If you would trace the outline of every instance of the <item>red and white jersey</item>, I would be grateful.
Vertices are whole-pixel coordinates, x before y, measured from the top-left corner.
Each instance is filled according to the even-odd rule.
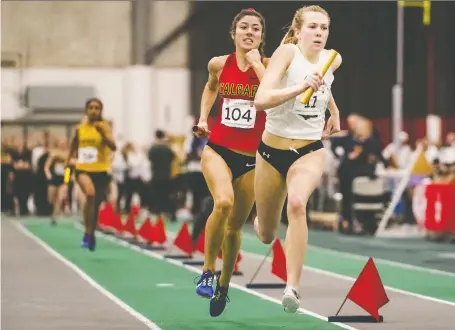
[[[231,149],[247,152],[255,153],[260,143],[265,126],[266,116],[265,111],[257,112],[254,106],[254,99],[260,82],[253,68],[249,68],[246,72],[241,71],[238,67],[235,53],[228,56],[219,78],[219,94],[221,98],[220,107],[220,111],[215,125],[211,130],[209,141],[215,144]]]

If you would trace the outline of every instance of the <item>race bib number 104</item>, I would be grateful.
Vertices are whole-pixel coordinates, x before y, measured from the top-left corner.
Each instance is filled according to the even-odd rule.
[[[256,110],[254,106],[254,102],[249,100],[235,99],[224,99],[223,103],[222,114],[222,118],[221,122],[226,126],[238,128],[249,129],[254,128],[255,121],[256,117]]]

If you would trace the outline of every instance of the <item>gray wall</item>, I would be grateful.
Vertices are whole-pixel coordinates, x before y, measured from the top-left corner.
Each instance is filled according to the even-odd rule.
[[[150,44],[156,43],[165,38],[168,34],[185,20],[189,14],[191,5],[189,1],[153,1],[151,11],[151,40]],[[188,33],[184,33],[157,57],[154,64],[158,67],[188,67]]]
[[[71,1],[67,2],[47,1],[20,1],[2,2],[2,51],[22,53],[25,66],[36,67],[114,67],[128,65],[130,61],[130,3],[114,1]]]
[[[24,67],[118,67],[127,66],[132,63],[132,5],[130,1],[10,1],[6,2],[2,1],[2,54],[15,57],[11,54],[22,54]],[[147,47],[161,40],[184,20],[189,13],[190,3],[186,1],[149,1],[149,38]],[[186,33],[177,39],[164,51],[156,58],[155,65],[159,67],[186,67],[188,63],[188,37]]]

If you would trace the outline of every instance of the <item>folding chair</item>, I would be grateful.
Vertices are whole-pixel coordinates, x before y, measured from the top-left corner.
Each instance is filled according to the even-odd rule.
[[[386,182],[385,178],[372,178],[365,176],[360,176],[353,179],[352,190],[353,195],[352,197],[353,203],[352,207],[356,220],[361,223],[365,232],[372,235],[374,234],[378,226],[378,222],[386,208],[387,198],[388,194]]]

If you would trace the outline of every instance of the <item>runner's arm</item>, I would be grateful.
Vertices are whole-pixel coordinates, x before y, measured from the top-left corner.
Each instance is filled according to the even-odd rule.
[[[333,95],[332,94],[329,100],[328,107],[328,108],[332,116],[335,115],[339,115],[339,110],[334,99]],[[332,72],[335,72],[340,66],[342,62],[342,58],[340,54],[338,54],[332,64]]]
[[[272,56],[269,64],[256,94],[255,101],[255,106],[257,111],[261,111],[275,107],[303,93],[309,86],[303,82],[289,87],[283,88],[278,87],[281,80],[284,76],[294,56],[294,46],[290,44],[285,44],[280,46],[279,46]]]
[[[260,82],[263,78],[268,64],[270,59],[268,58],[264,58],[263,61],[258,61],[253,62],[252,67],[256,74]]]
[[[328,109],[331,115],[334,116],[338,116],[339,114],[339,110],[334,99],[333,95],[331,95],[328,104]]]
[[[201,101],[201,106],[199,122],[207,122],[208,117],[213,106],[216,100],[219,86],[219,80],[218,75],[224,65],[227,57],[215,57],[210,60],[208,64],[208,68],[209,74],[208,80],[204,88]]]
[[[99,132],[102,135],[103,141],[112,151],[116,151],[117,147],[116,149],[115,139],[114,139],[111,126],[104,123],[100,128]]]

